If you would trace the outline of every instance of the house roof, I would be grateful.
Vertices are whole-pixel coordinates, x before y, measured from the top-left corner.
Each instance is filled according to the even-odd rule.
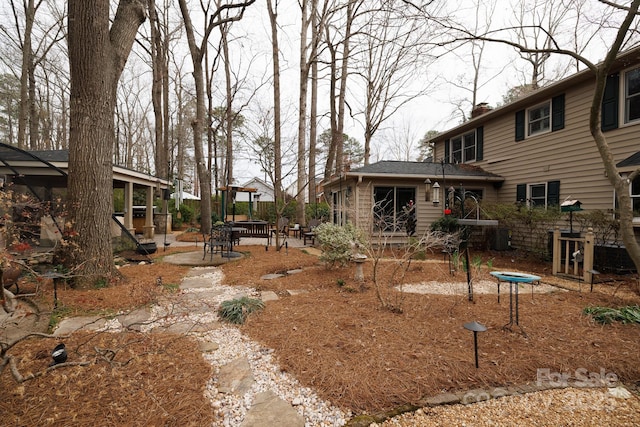
[[[577,84],[594,79],[594,72],[589,69],[585,69],[568,77],[536,90],[531,93],[503,106],[494,109],[452,128],[446,130],[433,137],[430,142],[440,141],[458,135],[481,125],[485,122],[495,117],[521,110],[537,102],[541,102],[549,98],[554,94],[558,94]],[[628,67],[632,63],[637,63],[640,59],[640,47],[620,53],[612,65],[610,70],[612,73]]]
[[[11,173],[23,175],[53,175],[66,176],[68,170],[69,154],[69,150],[38,150],[26,151],[12,145],[0,143],[0,173]],[[113,170],[114,187],[120,186],[124,182],[129,182],[145,186],[149,185],[160,188],[168,188],[171,183],[166,179],[159,178],[145,173],[114,165]]]
[[[494,182],[501,182],[505,179],[499,175],[488,172],[477,166],[468,164],[457,164],[426,162],[390,161],[382,161],[368,165],[346,172],[346,176],[365,177],[389,177],[404,178],[408,177],[423,178],[439,178],[443,176],[448,177],[465,180],[480,180]],[[336,177],[331,180],[335,181]]]
[[[640,151],[639,151],[619,162],[616,166],[619,168],[623,167],[640,166]]]
[[[243,187],[248,187],[252,186],[253,183],[258,183],[265,187],[270,189],[273,190],[273,186],[265,181],[257,177],[254,177],[248,181],[243,184]]]

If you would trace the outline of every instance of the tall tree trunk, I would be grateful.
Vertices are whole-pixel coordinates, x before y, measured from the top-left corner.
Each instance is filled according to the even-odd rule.
[[[34,0],[28,0],[24,5],[25,20],[24,37],[22,41],[22,61],[20,83],[19,117],[18,122],[18,147],[23,149],[27,147],[27,128],[29,127],[30,97],[30,88],[34,88],[30,83],[30,79],[33,75],[32,69],[33,63],[32,35],[35,18],[35,7]],[[12,0],[12,5],[14,9],[14,15],[16,12],[15,7]]]
[[[221,6],[210,17],[204,32],[203,39],[200,46],[196,45],[195,35],[186,0],[179,0],[179,4],[185,26],[190,53],[194,69],[193,73],[196,91],[196,118],[192,124],[194,135],[194,151],[196,158],[196,167],[201,188],[201,228],[204,233],[208,233],[211,228],[211,195],[211,181],[209,172],[206,166],[202,144],[202,134],[205,125],[206,115],[204,104],[205,89],[202,64],[209,36],[215,27],[242,19],[244,12],[256,0],[247,0]],[[232,15],[230,11],[234,9],[238,10],[237,15]]]
[[[316,160],[317,152],[317,114],[318,92],[318,72],[317,49],[319,37],[319,33],[317,11],[317,0],[312,0],[312,33],[313,45],[311,57],[311,86],[309,138],[309,182],[308,195],[309,203],[317,204]]]
[[[117,83],[133,44],[138,27],[145,21],[145,7],[137,0],[120,0],[110,30],[109,11],[109,0],[98,0],[91,2],[80,0],[69,0],[68,6],[69,48],[71,81],[70,116],[69,177],[68,181],[71,217],[77,248],[70,253],[75,262],[79,285],[92,283],[101,278],[108,279],[114,275],[116,271],[113,261],[110,227],[113,208],[112,185],[113,179],[114,121]]]
[[[222,46],[224,61],[225,83],[226,103],[224,113],[225,142],[226,152],[226,186],[229,187],[234,184],[233,163],[233,129],[234,115],[232,101],[233,101],[231,69],[229,47],[227,36],[229,31],[226,25],[221,27]]]
[[[283,198],[282,183],[282,166],[281,143],[281,123],[280,86],[279,49],[277,25],[277,2],[275,9],[272,0],[267,0],[267,5],[270,21],[272,50],[273,70],[273,85],[274,107],[274,173],[274,194],[276,210],[276,223],[277,225],[280,217],[280,211],[278,204],[284,202]],[[280,241],[279,233],[276,233],[276,248],[280,249]]]
[[[298,202],[296,206],[296,222],[305,225],[305,187],[308,183],[306,172],[306,139],[307,117],[307,100],[309,72],[309,61],[307,57],[308,51],[308,33],[311,20],[309,18],[309,0],[302,0],[300,4],[301,8],[301,17],[299,63],[300,68],[299,73],[299,98],[298,121],[297,163],[297,188],[296,197]]]
[[[166,53],[163,48],[162,34],[160,30],[160,25],[155,0],[148,0],[149,16],[150,17],[152,73],[153,78],[151,95],[154,114],[155,154],[154,158],[156,174],[159,178],[168,178],[168,148],[164,134],[164,116],[163,95],[164,81],[167,77],[164,65],[167,62],[165,57]]]

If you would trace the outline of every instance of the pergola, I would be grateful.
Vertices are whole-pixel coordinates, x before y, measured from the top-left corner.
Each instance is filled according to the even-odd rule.
[[[249,220],[252,220],[253,214],[253,202],[252,197],[253,193],[257,192],[257,188],[234,186],[219,187],[218,190],[222,192],[221,217],[226,219],[228,213],[227,208],[230,198],[232,203],[232,218],[235,223],[235,197],[236,193],[241,192],[245,192],[249,193]]]
[[[43,202],[52,201],[54,192],[66,192],[69,156],[68,150],[48,150],[26,151],[11,145],[0,143],[0,181],[4,184],[10,184],[29,192]],[[123,225],[128,230],[133,229],[133,190],[144,189],[146,210],[144,233],[145,238],[153,238],[155,231],[153,221],[153,204],[155,192],[159,190],[168,190],[170,186],[170,181],[118,166],[113,166],[113,189],[120,188],[124,189],[124,212]],[[112,194],[95,196],[98,197],[114,197]]]

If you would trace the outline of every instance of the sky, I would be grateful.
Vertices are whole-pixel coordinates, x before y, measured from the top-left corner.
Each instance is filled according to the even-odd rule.
[[[416,81],[421,82],[427,79],[435,81],[426,94],[407,103],[396,115],[386,122],[372,142],[372,161],[396,159],[403,160],[408,156],[410,160],[417,160],[418,141],[430,130],[444,131],[460,123],[461,115],[456,106],[461,100],[470,98],[470,92],[463,87],[468,87],[472,76],[469,47],[462,47],[454,52],[441,57],[427,69],[417,73]],[[283,107],[285,119],[283,125],[283,143],[296,140],[297,106],[299,31],[299,10],[295,1],[281,1],[279,40],[282,56]],[[515,49],[502,44],[488,43],[485,50],[478,94],[478,102],[485,102],[494,107],[500,104],[509,89],[526,82],[529,74],[527,63],[519,59]],[[258,1],[250,10],[242,27],[251,43],[249,53],[259,52],[263,55],[270,50],[270,30],[265,5]],[[498,5],[489,20],[484,14],[477,25],[497,29],[516,25],[514,7],[517,0],[497,0]],[[446,1],[446,5],[460,19],[471,20],[475,14],[474,2],[468,0]],[[345,133],[364,144],[364,129],[359,119],[346,118]],[[256,175],[256,165],[245,162],[239,162],[235,173],[240,184]],[[536,13],[540,13],[542,9],[558,7],[562,0],[527,0],[525,4],[536,8]],[[552,76],[565,69],[568,59],[564,57],[553,57],[547,68],[547,75]],[[590,59],[596,61],[604,54],[603,44],[598,39],[594,39],[588,52]],[[562,22],[567,28],[557,31],[560,39],[567,39],[573,29],[569,24],[572,20],[569,13]],[[266,73],[270,72],[271,62],[269,56],[264,56],[253,65],[264,68]],[[258,99],[268,105],[271,101],[271,88],[268,84]],[[322,117],[319,124],[320,132],[329,126],[327,119]],[[413,149],[410,155],[400,146],[410,144]],[[590,26],[583,26],[580,31],[588,35]],[[471,106],[467,102],[464,109],[466,114],[470,113]],[[587,6],[593,9],[595,1],[586,0]],[[326,102],[318,107],[326,112]],[[585,10],[584,16],[594,14]],[[480,0],[483,5],[488,3]]]

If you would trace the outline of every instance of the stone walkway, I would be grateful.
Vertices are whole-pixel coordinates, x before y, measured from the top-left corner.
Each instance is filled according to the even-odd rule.
[[[183,280],[180,286],[181,292],[168,298],[157,306],[138,310],[109,319],[95,316],[69,318],[62,320],[54,332],[54,336],[63,336],[78,330],[110,330],[116,332],[126,328],[142,332],[152,333],[165,332],[193,335],[200,340],[200,347],[205,356],[217,352],[223,344],[207,339],[208,333],[225,326],[217,321],[217,309],[221,301],[246,296],[256,297],[250,289],[229,288],[217,285],[216,277],[221,275],[219,269],[212,267],[205,268],[193,268]],[[249,411],[243,416],[242,427],[273,425],[288,427],[305,427],[305,419],[296,410],[292,404],[282,399],[274,391],[266,390],[255,394]],[[218,394],[232,395],[241,400],[256,385],[256,379],[248,357],[243,356],[220,366],[214,366],[217,370],[213,386]],[[269,293],[264,296],[265,300],[277,299],[276,295]],[[223,421],[223,425],[236,425]],[[219,411],[224,414],[224,410]]]

